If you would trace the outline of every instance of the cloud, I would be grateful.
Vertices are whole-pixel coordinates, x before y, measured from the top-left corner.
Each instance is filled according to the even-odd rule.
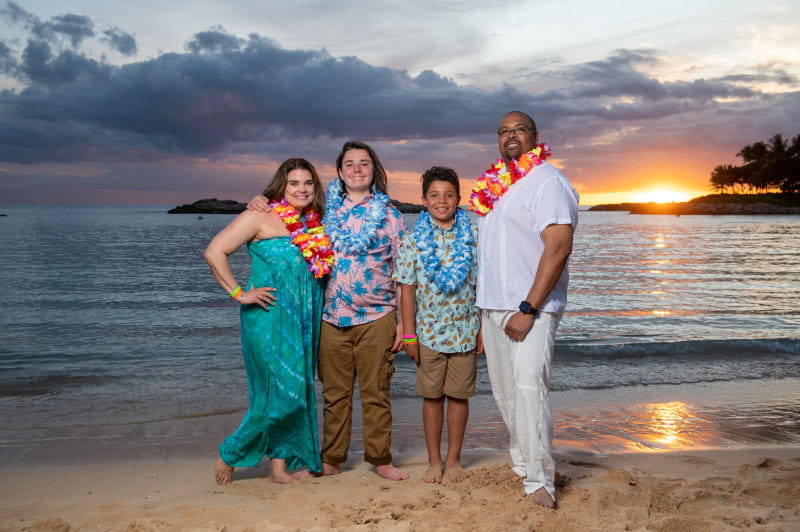
[[[23,9],[15,3],[8,1],[5,8],[0,9],[0,15],[12,24],[16,24],[20,23],[26,27],[30,28],[34,27],[38,24],[41,24],[39,18]]]
[[[0,15],[7,19],[12,24],[20,24],[31,31],[36,38],[47,41],[53,41],[62,37],[67,39],[73,47],[78,47],[84,39],[94,37],[94,23],[89,17],[75,14],[69,14],[54,16],[48,21],[43,21],[38,17],[22,8],[14,2],[7,2],[6,7],[0,10]]]
[[[84,39],[95,36],[92,20],[85,16],[70,14],[52,17],[51,21],[35,24],[33,28],[33,33],[39,37],[46,40],[52,40],[58,36],[63,36],[69,39],[73,47],[77,47]]]
[[[0,40],[0,72],[5,74],[14,75],[17,66],[17,62],[12,55],[12,50],[4,41]]]
[[[756,85],[768,77],[790,89],[798,84],[787,71],[757,66],[714,79],[660,80],[650,73],[662,63],[661,51],[646,49],[618,50],[603,59],[571,65],[549,60],[525,74],[547,88],[537,92],[508,85],[493,90],[461,85],[429,68],[414,76],[404,70],[375,66],[353,56],[334,57],[326,50],[285,49],[270,38],[255,33],[241,38],[217,26],[193,35],[182,53],[164,53],[153,58],[118,65],[93,57],[80,47],[95,24],[84,17],[66,15],[43,22],[10,2],[2,12],[5,18],[30,30],[24,49],[18,53],[0,42],[0,68],[24,82],[22,89],[0,92],[0,118],[7,127],[0,128],[0,161],[24,164],[89,161],[105,162],[152,161],[174,157],[205,157],[219,160],[242,153],[276,153],[277,149],[308,151],[319,145],[337,144],[349,137],[380,143],[406,167],[417,169],[409,152],[437,153],[451,165],[466,156],[462,142],[486,144],[492,152],[492,132],[502,114],[511,108],[530,111],[549,142],[582,147],[572,152],[574,161],[610,139],[650,147],[660,146],[680,128],[699,138],[747,117],[768,116],[767,128],[782,132],[796,112],[775,113],[770,108],[778,102],[787,109],[799,102],[797,91],[778,97],[760,92]],[[104,30],[102,40],[124,55],[136,53],[135,37],[118,28]],[[67,37],[72,47],[58,47],[59,35]],[[395,141],[407,142],[405,151],[391,145]],[[46,24],[51,34],[36,30]]]
[[[136,38],[131,34],[123,31],[118,28],[114,27],[103,31],[104,40],[109,43],[112,48],[113,49],[126,56],[132,56],[136,54],[137,50]]]
[[[229,34],[225,32],[223,28],[217,28],[206,31],[196,33],[193,39],[188,42],[186,48],[193,53],[221,53],[238,51],[245,44],[244,40]]]

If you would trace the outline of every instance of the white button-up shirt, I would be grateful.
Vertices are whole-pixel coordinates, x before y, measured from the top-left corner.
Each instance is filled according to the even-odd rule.
[[[522,300],[526,298],[533,283],[544,247],[541,232],[551,224],[569,224],[575,229],[578,223],[578,194],[564,175],[549,163],[545,162],[530,171],[528,175],[510,187],[506,194],[496,203],[493,210],[479,221],[478,258],[477,306],[483,309],[500,310],[516,310]],[[557,283],[539,310],[562,315],[566,304],[569,274],[566,266]]]

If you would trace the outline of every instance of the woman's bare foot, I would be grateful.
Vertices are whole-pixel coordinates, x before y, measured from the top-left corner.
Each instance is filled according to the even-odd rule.
[[[226,485],[231,483],[233,476],[234,468],[224,463],[220,457],[216,462],[214,468],[214,473],[216,481],[219,485]]]
[[[507,482],[514,480],[517,480],[521,477],[513,471],[514,470],[509,468],[495,476],[495,482],[499,484]]]
[[[385,464],[387,465],[376,466],[376,471],[378,475],[386,479],[391,480],[400,481],[405,480],[409,478],[409,476],[406,472],[396,468],[391,464]]]
[[[322,473],[324,476],[331,475],[335,475],[340,474],[341,470],[339,464],[331,464],[323,462],[322,467]]]
[[[306,478],[312,477],[315,475],[307,470],[301,470],[293,473],[291,475],[294,479],[298,480]]]
[[[436,464],[431,464],[424,474],[423,476],[423,480],[428,483],[441,483],[443,475],[441,462]]]
[[[469,477],[469,473],[465,470],[464,470],[460,464],[455,464],[451,465],[448,465],[446,472],[448,478],[454,482],[461,482],[465,480]]]
[[[274,458],[270,460],[270,474],[269,481],[274,483],[287,484],[292,484],[297,482],[297,479],[287,472],[286,467],[285,460]]]
[[[533,499],[536,504],[545,508],[553,509],[555,505],[555,502],[552,497],[547,490],[543,487],[541,487],[532,494],[530,495]]]

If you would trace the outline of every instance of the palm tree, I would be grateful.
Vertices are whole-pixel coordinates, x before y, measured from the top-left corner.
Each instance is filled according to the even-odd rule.
[[[800,192],[800,133],[787,142],[781,134],[776,134],[767,143],[759,141],[743,147],[737,154],[744,162],[743,166],[725,165],[717,166],[712,170],[710,182],[713,189],[723,194],[727,188],[734,193],[779,191],[786,192]]]

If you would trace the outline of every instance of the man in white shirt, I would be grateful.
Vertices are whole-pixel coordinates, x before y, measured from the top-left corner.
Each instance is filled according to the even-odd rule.
[[[489,373],[494,397],[510,433],[510,453],[513,467],[497,481],[522,477],[524,490],[541,506],[553,509],[555,502],[555,465],[551,452],[553,424],[548,392],[556,330],[565,306],[568,281],[568,258],[572,250],[573,234],[578,222],[578,194],[563,174],[544,160],[549,153],[547,145],[537,146],[538,134],[534,120],[525,113],[514,111],[504,116],[498,128],[500,154],[512,174],[519,168],[517,179],[491,206],[488,214],[479,221],[477,306],[481,308],[482,327]]]

